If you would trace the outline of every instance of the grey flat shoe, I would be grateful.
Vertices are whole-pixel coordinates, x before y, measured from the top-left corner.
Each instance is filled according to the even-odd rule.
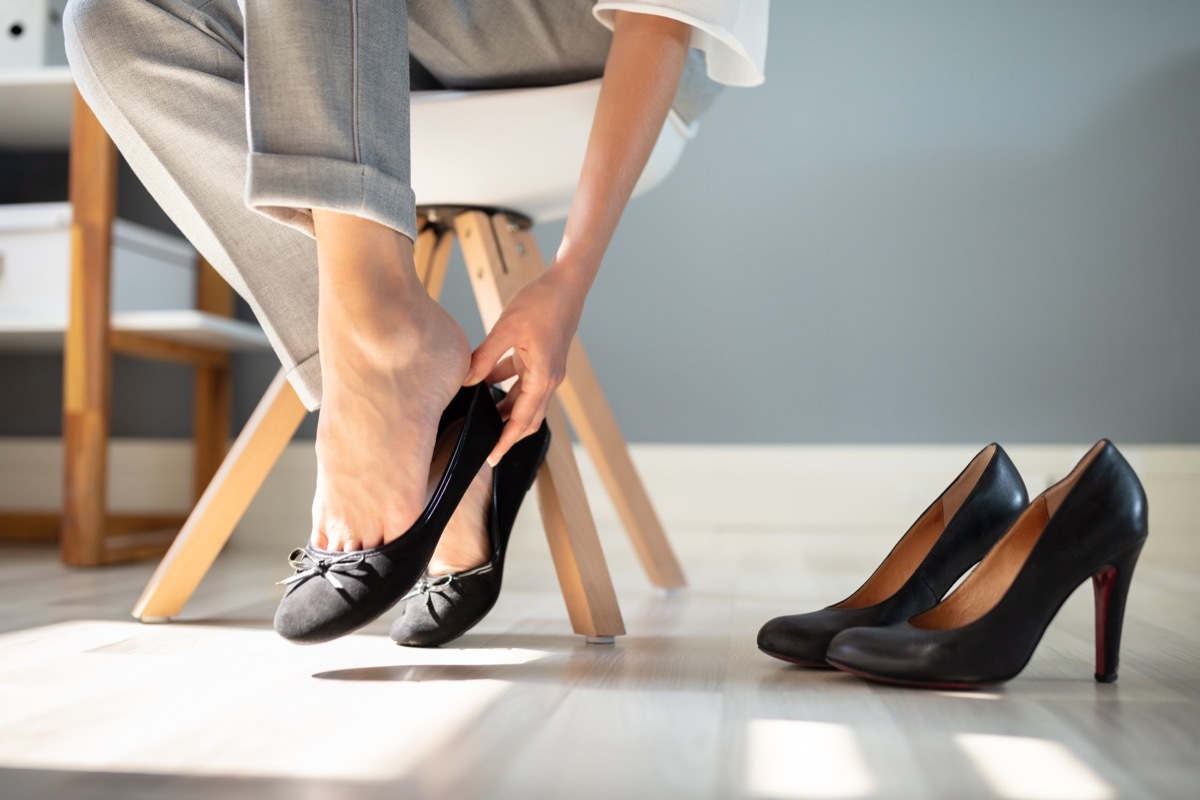
[[[550,442],[550,432],[544,421],[539,430],[521,440],[508,451],[493,472],[492,497],[487,523],[493,556],[488,563],[470,570],[438,576],[424,576],[404,598],[403,611],[391,628],[391,638],[399,644],[414,647],[435,647],[456,639],[480,622],[494,606],[500,593],[506,548],[517,513],[543,462]]]

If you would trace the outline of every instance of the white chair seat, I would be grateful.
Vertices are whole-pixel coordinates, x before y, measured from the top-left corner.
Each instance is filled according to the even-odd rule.
[[[566,217],[582,166],[601,83],[598,79],[570,85],[516,90],[414,92],[411,97],[412,183],[419,206],[477,206],[515,211],[538,222]],[[634,197],[653,188],[670,173],[695,130],[672,110],[634,192]]]

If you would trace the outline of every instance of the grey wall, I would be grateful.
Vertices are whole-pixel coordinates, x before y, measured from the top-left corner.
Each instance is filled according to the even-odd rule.
[[[766,87],[728,92],[703,121],[701,133],[666,186],[631,205],[592,294],[581,331],[617,414],[631,440],[701,442],[1084,442],[1105,435],[1127,442],[1200,442],[1200,76],[1200,2],[802,2],[775,0]],[[122,364],[116,403],[119,433],[182,433],[187,427],[187,376],[172,372],[162,393],[143,367]],[[56,364],[8,357],[0,359],[0,382],[31,386],[19,399],[0,391],[0,432],[47,432],[54,424]],[[462,268],[452,264],[445,300],[477,342],[481,335]],[[261,357],[239,364],[238,413],[243,419],[273,370]],[[554,252],[561,225],[539,231],[544,251]]]

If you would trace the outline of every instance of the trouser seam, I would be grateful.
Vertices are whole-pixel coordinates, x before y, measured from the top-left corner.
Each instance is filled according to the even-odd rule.
[[[201,12],[216,0],[205,0],[203,3],[193,8],[186,21],[187,24],[195,27],[194,21]]]
[[[197,18],[201,16],[209,17],[210,21],[213,19],[203,11],[217,0],[205,0],[202,3],[192,9],[185,21],[186,24],[199,31],[204,31],[203,27],[197,22]],[[220,73],[222,61],[227,55],[226,43],[208,33],[211,38],[220,42],[223,48],[216,50],[216,64],[213,71]],[[244,58],[243,60],[243,70],[244,68]]]
[[[353,145],[355,163],[363,163],[359,138],[359,78],[360,62],[358,48],[358,5],[357,0],[350,0],[351,12],[351,122],[351,137]]]

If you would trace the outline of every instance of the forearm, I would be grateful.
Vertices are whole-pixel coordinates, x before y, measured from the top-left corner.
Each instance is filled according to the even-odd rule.
[[[466,384],[485,379],[492,383],[518,377],[501,410],[510,417],[488,461],[494,465],[518,439],[536,430],[566,373],[567,356],[582,312],[583,302],[625,206],[653,148],[675,94],[690,41],[690,27],[674,20],[639,14],[618,14],[582,171],[560,247],[549,270],[523,287],[509,302],[495,325],[474,353]]]
[[[562,242],[552,265],[582,297],[590,287],[622,213],[655,144],[674,97],[689,47],[690,25],[660,16],[621,12],[614,18],[614,34],[577,191],[570,209]]]

